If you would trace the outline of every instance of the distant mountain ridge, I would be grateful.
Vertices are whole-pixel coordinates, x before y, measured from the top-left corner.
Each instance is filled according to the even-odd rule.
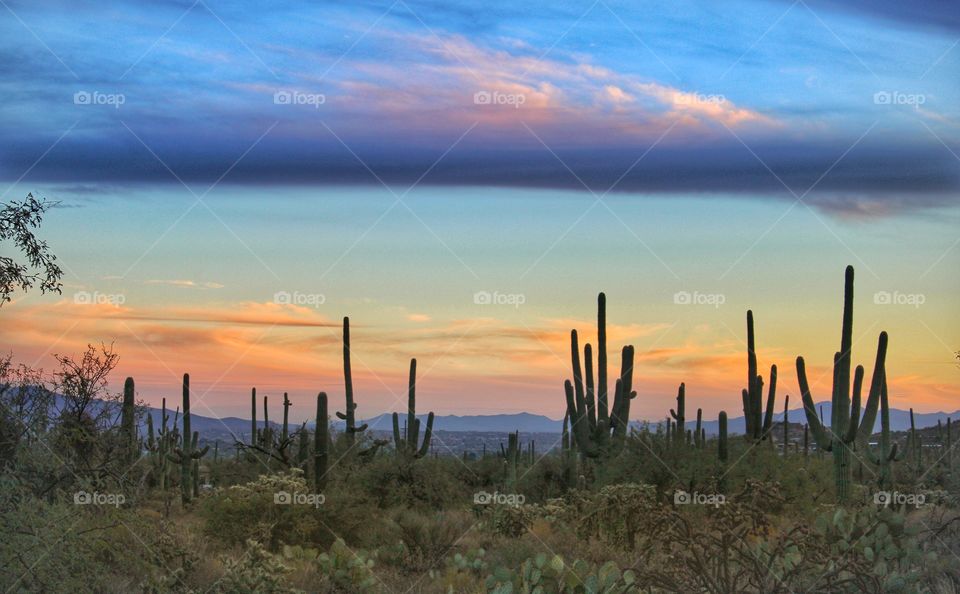
[[[482,432],[561,433],[563,419],[555,420],[543,415],[524,413],[481,415],[436,415],[433,431],[468,432]],[[240,436],[250,435],[250,420],[236,417],[215,418],[191,413],[192,429],[201,432],[228,432]],[[945,422],[947,418],[960,419],[960,412],[914,413],[917,428],[935,426],[938,421]],[[900,431],[910,429],[909,410],[891,408],[890,413],[891,430]],[[384,413],[361,421],[376,431],[392,431],[392,414]],[[728,431],[732,434],[741,434],[745,432],[744,416],[728,418]],[[790,423],[807,423],[802,407],[789,410],[788,415]],[[702,426],[708,435],[716,435],[718,431],[718,420],[703,420]],[[822,405],[824,420],[829,423],[832,410],[830,401],[817,404],[818,411]],[[146,411],[153,416],[155,427],[159,427],[161,410],[149,406]],[[685,422],[686,428],[694,428],[696,411],[687,409],[687,416],[694,418]],[[774,422],[782,421],[783,411],[774,414]],[[631,426],[640,428],[644,421],[631,421]],[[880,431],[880,421],[878,413],[874,431]],[[422,423],[426,423],[426,415],[416,415]],[[336,420],[333,427],[342,427],[344,422]],[[300,423],[290,423],[291,431],[298,427]],[[270,421],[272,427],[279,428],[279,423]],[[172,423],[174,412],[167,410]],[[653,427],[659,421],[647,421]],[[401,426],[406,416],[401,414]],[[262,426],[263,422],[260,418],[257,426]],[[309,421],[308,426],[313,428],[313,423]]]

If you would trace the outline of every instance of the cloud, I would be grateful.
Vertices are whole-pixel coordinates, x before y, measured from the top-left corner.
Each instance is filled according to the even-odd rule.
[[[225,285],[214,282],[201,282],[190,280],[172,280],[153,279],[144,281],[144,284],[149,285],[164,285],[185,288],[218,289],[223,288]]]

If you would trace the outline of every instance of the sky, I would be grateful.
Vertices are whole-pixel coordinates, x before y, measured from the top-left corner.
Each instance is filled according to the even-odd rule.
[[[51,367],[53,353],[79,353],[88,342],[113,342],[122,357],[118,374],[135,376],[143,399],[176,398],[179,374],[189,370],[201,392],[198,414],[244,415],[250,387],[305,404],[321,389],[340,396],[340,319],[351,316],[361,417],[401,408],[408,359],[421,361],[420,408],[444,414],[528,411],[561,417],[571,327],[593,342],[596,294],[608,295],[611,345],[634,344],[638,351],[636,419],[665,416],[681,380],[694,407],[737,414],[744,372],[745,310],[756,312],[761,368],[778,363],[782,392],[797,400],[793,359],[800,353],[819,374],[816,399],[828,398],[828,364],[838,344],[843,266],[857,267],[857,360],[871,368],[878,331],[890,331],[891,398],[895,406],[955,411],[960,316],[957,312],[960,203],[960,19],[942,2],[737,1],[722,3],[555,2],[542,4],[441,2],[220,3],[206,2],[6,2],[1,13],[0,190],[5,201],[34,193],[59,202],[41,229],[66,270],[64,295],[21,295],[3,308],[0,335],[19,360]]]

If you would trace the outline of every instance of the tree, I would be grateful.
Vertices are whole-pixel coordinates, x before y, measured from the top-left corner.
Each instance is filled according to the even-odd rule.
[[[26,291],[38,283],[42,293],[52,292],[61,293],[61,283],[62,271],[56,263],[56,256],[50,252],[47,243],[37,238],[33,230],[39,227],[44,213],[56,203],[36,199],[29,193],[23,202],[12,201],[0,208],[0,241],[12,242],[21,253],[26,262],[17,262],[11,257],[0,255],[0,306],[11,300],[11,296],[17,288]]]

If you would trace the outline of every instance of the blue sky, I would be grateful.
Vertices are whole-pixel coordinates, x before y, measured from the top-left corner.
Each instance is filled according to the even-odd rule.
[[[42,230],[66,270],[64,295],[19,295],[9,306],[0,336],[24,363],[50,366],[52,353],[78,353],[90,342],[114,342],[121,354],[120,374],[134,376],[142,396],[156,404],[189,370],[200,393],[199,414],[245,414],[250,386],[307,404],[320,388],[337,395],[340,383],[339,320],[347,314],[355,321],[355,371],[363,416],[398,409],[409,357],[420,359],[423,405],[442,414],[528,410],[560,417],[570,328],[592,335],[596,293],[609,295],[611,344],[636,344],[638,355],[638,419],[665,414],[680,381],[704,413],[738,409],[743,372],[743,316],[748,307],[757,314],[762,365],[779,364],[783,391],[797,395],[791,370],[796,354],[808,355],[816,391],[824,397],[837,336],[843,266],[858,268],[856,361],[870,363],[878,331],[889,330],[891,399],[898,406],[931,410],[955,408],[960,248],[960,26],[956,12],[939,2],[738,1],[719,3],[554,2],[541,4],[440,2],[263,3],[173,2],[7,2],[0,10],[0,180],[5,201],[33,192],[61,203],[48,213]],[[524,298],[522,307],[480,305],[473,298],[482,291]],[[724,296],[722,307],[676,303],[676,293]],[[303,303],[277,299],[278,294],[300,295]]]
[[[958,186],[957,142],[960,137],[960,28],[942,3],[878,4],[872,13],[855,3],[840,11],[833,2],[735,1],[721,5],[697,3],[566,2],[542,4],[398,2],[298,4],[183,2],[53,3],[10,2],[3,28],[4,79],[2,177],[13,181],[61,138],[31,172],[32,179],[95,183],[184,180],[214,181],[230,168],[230,180],[249,183],[377,183],[370,170],[389,184],[409,185],[429,169],[421,183],[609,189],[628,191],[720,191],[801,194],[816,183],[810,202],[842,210],[865,195],[896,207],[949,203]],[[477,91],[522,96],[523,105],[475,105]],[[99,93],[105,105],[73,104],[76,92]],[[305,105],[274,104],[276,92],[298,93]]]

